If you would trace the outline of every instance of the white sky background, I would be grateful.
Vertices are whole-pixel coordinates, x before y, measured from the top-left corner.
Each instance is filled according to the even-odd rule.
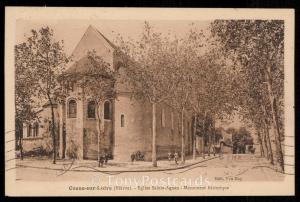
[[[54,30],[54,36],[56,40],[64,40],[66,54],[71,54],[77,44],[80,40],[89,25],[91,25],[97,29],[106,37],[114,43],[119,33],[124,39],[130,38],[135,40],[139,39],[142,33],[144,24],[144,20],[75,20],[65,20],[52,20],[46,21],[44,20],[40,21],[36,20],[32,21],[28,20],[18,20],[17,24],[16,43],[22,43],[26,38],[26,36],[30,36],[30,30],[35,29],[37,30],[42,27],[47,25]],[[192,23],[194,23],[194,27],[200,30],[202,29],[205,33],[209,33],[209,25],[211,21],[195,21],[161,20],[157,20],[153,21],[148,21],[154,28],[155,31],[160,32],[167,35],[169,31],[173,35],[179,37],[183,36],[188,33]]]
[[[30,31],[33,29],[38,30],[42,27],[48,26],[53,29],[55,40],[63,40],[66,53],[70,55],[85,32],[89,25],[91,25],[101,32],[106,37],[110,40],[115,43],[118,33],[126,40],[129,39],[139,40],[143,31],[144,20],[73,20],[75,19],[69,20],[64,19],[62,20],[17,20],[16,26],[16,44],[18,44],[25,41],[27,37],[31,35]],[[176,20],[151,20],[153,21],[148,21],[155,31],[162,33],[164,36],[171,32],[171,35],[175,35],[179,38],[187,34],[191,27],[192,22],[194,28],[201,30],[207,35],[209,34],[209,25],[211,21],[190,21],[184,20],[180,21]],[[216,123],[217,126],[221,126],[225,129],[229,127],[239,128],[242,124],[238,117],[236,116],[231,120],[225,120],[223,123],[219,122]]]

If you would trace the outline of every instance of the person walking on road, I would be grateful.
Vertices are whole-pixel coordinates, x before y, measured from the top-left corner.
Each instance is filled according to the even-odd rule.
[[[174,160],[176,165],[178,165],[178,156],[179,158],[177,151],[175,151],[174,156]]]
[[[168,161],[170,162],[172,159],[172,153],[170,152],[168,152]]]

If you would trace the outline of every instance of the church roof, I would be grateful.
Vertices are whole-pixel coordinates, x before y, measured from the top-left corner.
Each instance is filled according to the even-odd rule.
[[[108,39],[98,30],[94,28],[90,25],[91,29],[93,29],[106,40],[106,41],[112,48],[117,49],[117,46]]]
[[[99,74],[99,73],[104,76],[109,74],[105,74],[107,73],[105,68],[104,66],[101,70],[101,67],[98,67],[97,71],[95,71],[95,68],[92,61],[89,57],[90,56],[86,55],[79,60],[73,63],[74,64],[65,71],[65,75],[72,75],[78,73],[87,75],[88,74]]]
[[[106,62],[111,65],[111,67],[118,71],[119,69],[119,65],[126,57],[127,61],[125,62],[132,66],[137,65],[135,61],[127,55],[120,51],[115,51],[119,48],[108,39],[99,31],[97,29],[90,25],[87,29],[79,42],[72,53],[73,59],[68,65],[65,72],[65,75],[72,75],[76,73],[85,74],[92,73],[94,68],[92,62],[89,58],[87,52],[95,50],[97,55],[103,58],[104,62]],[[118,91],[131,91],[128,87],[126,71],[124,68],[121,68],[117,80],[119,84],[116,87]],[[114,58],[114,61],[110,60],[113,54],[107,54],[112,52],[113,50],[118,58]],[[115,62],[115,68],[113,66]]]
[[[108,39],[98,30],[92,26],[90,25],[87,29],[79,42],[76,46],[72,53],[74,60],[79,59],[85,55],[89,51],[95,50],[96,52],[100,54],[104,51],[112,51],[118,47],[115,45]]]
[[[77,61],[73,62],[70,66],[65,72],[66,74],[79,73],[83,73],[87,72],[91,64],[91,62],[88,58],[88,56],[85,56],[83,57]]]
[[[117,48],[117,46],[115,45],[108,39],[99,31],[97,29],[90,25],[87,29],[79,42],[76,46],[72,54],[72,62],[69,63],[66,68],[66,73],[69,74],[78,72],[83,73],[87,71],[88,71],[88,67],[90,67],[90,62],[87,56],[88,52],[91,51],[95,51],[97,55],[101,56],[105,62],[112,65],[112,54]]]

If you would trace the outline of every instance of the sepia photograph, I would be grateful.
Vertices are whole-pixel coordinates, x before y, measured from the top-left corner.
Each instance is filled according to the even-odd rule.
[[[295,166],[294,117],[294,11],[290,9],[261,9],[218,9],[74,8],[6,7],[5,55],[5,154],[6,196],[61,196],[78,195],[83,196],[174,195],[294,195]]]

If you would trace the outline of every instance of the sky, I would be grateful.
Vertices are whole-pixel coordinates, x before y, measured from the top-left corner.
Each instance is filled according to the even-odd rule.
[[[42,27],[48,26],[53,29],[55,39],[64,41],[65,50],[68,55],[71,55],[75,47],[85,32],[89,25],[92,25],[106,37],[114,43],[119,33],[124,38],[138,40],[142,34],[144,22],[143,20],[70,20],[62,20],[18,20],[16,24],[16,44],[24,42],[29,35],[32,28],[37,30]],[[192,23],[195,28],[201,30],[206,34],[209,34],[209,25],[211,21],[189,21],[167,20],[157,20],[153,21],[148,21],[154,28],[154,30],[166,35],[169,33],[178,37],[184,36],[190,29]],[[215,125],[226,128],[231,127],[238,128],[241,126],[241,122],[237,116],[233,116],[232,120],[226,120],[223,122],[218,121]]]
[[[16,44],[20,43],[26,40],[26,36],[30,36],[30,30],[33,29],[39,30],[38,29],[44,26],[48,26],[53,29],[54,33],[54,37],[58,40],[64,40],[66,54],[71,54],[77,44],[80,40],[89,25],[91,25],[100,31],[106,37],[114,43],[119,33],[123,38],[128,39],[128,38],[136,40],[140,38],[143,30],[144,20],[73,20],[75,19],[69,20],[63,19],[65,20],[50,20],[46,21],[32,20],[18,20],[16,24],[17,28],[16,37]],[[211,21],[189,21],[167,20],[157,20],[153,21],[147,21],[152,25],[156,31],[160,32],[166,35],[170,32],[178,37],[182,36],[188,33],[190,27],[191,27],[192,22],[197,29],[202,30],[206,33],[209,33],[209,25]]]

